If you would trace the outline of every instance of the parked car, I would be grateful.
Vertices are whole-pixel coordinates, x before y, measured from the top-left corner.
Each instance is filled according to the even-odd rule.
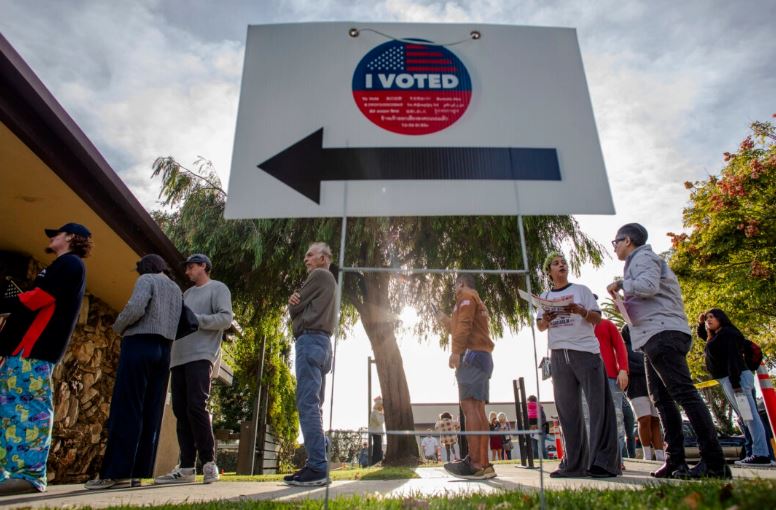
[[[745,457],[745,437],[742,435],[724,435],[720,434],[718,437],[726,460],[733,461],[741,459]],[[685,454],[688,460],[700,458],[697,436],[689,421],[683,421],[683,427]]]
[[[741,459],[745,457],[745,437],[742,435],[725,435],[719,434],[718,438],[723,450],[726,461],[733,461]],[[683,428],[685,455],[687,460],[696,460],[700,458],[697,436],[689,421],[683,420]],[[641,445],[638,434],[637,427],[634,432],[635,436],[637,449],[641,450]],[[638,453],[636,457],[641,457],[642,453]]]

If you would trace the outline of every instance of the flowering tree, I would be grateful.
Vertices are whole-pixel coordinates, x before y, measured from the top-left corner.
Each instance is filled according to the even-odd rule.
[[[674,252],[670,263],[681,283],[687,309],[691,320],[704,310],[713,307],[723,308],[737,326],[754,341],[760,344],[766,353],[776,354],[776,228],[776,131],[772,122],[753,122],[751,132],[741,143],[737,152],[722,154],[725,165],[719,174],[700,181],[684,183],[691,192],[689,205],[684,209],[683,220],[688,233],[668,233],[672,239]]]

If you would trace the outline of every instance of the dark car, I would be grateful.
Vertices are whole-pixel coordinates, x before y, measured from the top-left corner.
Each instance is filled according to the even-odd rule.
[[[745,437],[742,435],[725,435],[719,434],[718,438],[726,460],[733,461],[744,458],[745,454]],[[700,457],[697,438],[696,434],[689,421],[683,421],[683,429],[685,454],[687,459],[699,459]]]

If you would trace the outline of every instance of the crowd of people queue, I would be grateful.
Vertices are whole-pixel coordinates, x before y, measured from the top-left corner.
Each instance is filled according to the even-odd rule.
[[[569,267],[561,253],[550,253],[542,266],[550,285],[541,298],[572,304],[537,310],[537,329],[547,332],[554,397],[565,445],[562,462],[550,477],[614,477],[620,475],[627,446],[623,395],[627,395],[636,417],[645,457],[664,461],[651,475],[660,478],[731,478],[710,413],[693,384],[686,359],[693,340],[675,274],[647,243],[647,230],[633,222],[620,228],[612,244],[617,257],[625,263],[623,277],[606,287],[611,296],[623,299],[632,323],[621,334],[611,322],[602,319],[595,295],[586,286],[568,281]],[[218,480],[213,433],[206,405],[210,394],[210,380],[224,330],[230,326],[233,315],[229,288],[210,277],[212,262],[203,253],[190,256],[183,264],[193,285],[182,294],[162,256],[150,254],[137,262],[138,279],[128,302],[112,328],[123,337],[108,423],[108,441],[99,478],[86,483],[87,490],[132,486],[152,474],[166,388],[169,375],[180,453],[179,466],[154,481],[159,484],[194,482],[198,457],[206,484]],[[75,326],[85,290],[85,267],[82,261],[92,250],[91,232],[81,224],[70,223],[46,232],[55,261],[38,276],[32,290],[0,299],[0,312],[9,314],[0,333],[0,415],[6,434],[0,434],[0,494],[42,491],[46,488],[46,466],[53,422],[51,372],[62,357]],[[435,426],[442,434],[430,457],[444,446],[447,472],[465,480],[497,477],[492,461],[511,456],[511,427],[504,414],[485,415],[493,362],[488,310],[476,290],[476,277],[463,272],[455,279],[455,304],[451,317],[437,312],[437,318],[451,333],[449,367],[454,370],[467,431],[496,433],[468,436],[468,454],[462,459],[456,452],[456,422],[449,413],[443,413]],[[337,282],[329,269],[333,255],[325,242],[312,243],[304,257],[308,278],[287,300],[295,344],[296,400],[307,459],[303,468],[283,478],[289,485],[314,486],[330,483],[322,416],[326,374],[331,370]],[[751,454],[739,463],[746,465],[770,465],[771,455],[755,403],[754,378],[740,352],[743,336],[722,310],[714,308],[700,316],[696,334],[705,341],[706,364],[744,424],[751,441]],[[370,420],[372,464],[382,458],[382,430],[385,418],[381,398],[377,397]],[[685,462],[682,419],[680,405],[698,436],[701,461],[691,468]],[[533,429],[547,422],[535,397],[528,401],[529,426]],[[180,329],[187,310],[194,316],[195,327],[181,336]],[[544,440],[535,443],[534,451],[544,453]]]
[[[215,443],[207,405],[210,393],[213,366],[220,355],[220,346],[224,331],[231,326],[233,318],[230,290],[222,283],[210,278],[212,263],[205,254],[195,254],[184,260],[185,273],[192,284],[184,293],[173,279],[170,266],[160,255],[147,254],[135,266],[138,276],[128,302],[115,319],[113,330],[122,337],[107,426],[107,441],[99,477],[86,483],[85,489],[109,489],[140,485],[140,478],[152,478],[164,406],[169,381],[180,456],[178,465],[169,473],[155,478],[155,484],[186,483],[195,481],[197,459],[201,465],[204,484],[219,480],[219,471],[215,461]],[[0,436],[0,495],[44,491],[47,485],[46,466],[51,444],[54,414],[51,376],[55,365],[62,359],[79,316],[86,288],[86,269],[82,259],[90,255],[93,245],[91,232],[83,224],[68,223],[57,229],[45,229],[49,242],[45,251],[56,256],[55,260],[37,276],[30,290],[6,294],[0,301],[0,313],[7,314],[0,330],[0,420],[4,431]]]

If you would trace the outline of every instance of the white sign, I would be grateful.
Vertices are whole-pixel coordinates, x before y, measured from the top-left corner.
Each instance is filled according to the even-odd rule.
[[[249,26],[244,69],[226,211],[226,218],[325,217],[338,216],[613,214],[614,210],[574,29],[458,24],[379,24],[338,22]]]

